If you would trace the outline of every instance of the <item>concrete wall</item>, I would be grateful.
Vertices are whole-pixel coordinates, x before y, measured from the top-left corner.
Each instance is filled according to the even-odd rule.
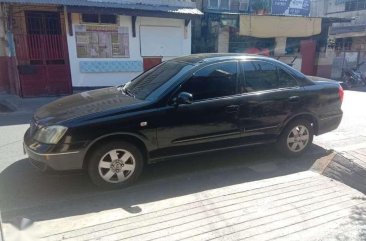
[[[354,24],[366,23],[366,10],[350,11],[345,12],[345,3],[337,3],[337,0],[312,0],[311,5],[311,11],[310,15],[314,17],[327,17],[348,18],[354,18],[354,21],[351,23]]]
[[[321,17],[326,15],[327,8],[328,4],[328,0],[311,0],[311,4],[310,15],[312,17]]]
[[[119,16],[119,26],[124,26],[128,27],[129,35],[129,52],[130,54],[128,58],[78,58],[76,50],[75,25],[80,24],[80,14],[72,14],[72,20],[74,35],[67,37],[72,80],[72,85],[75,87],[104,86],[118,85],[127,82],[142,72],[143,71],[133,72],[83,73],[80,70],[80,62],[85,61],[128,61],[126,62],[135,61],[140,61],[142,66],[143,59],[141,55],[140,30],[140,26],[165,26],[178,27],[182,31],[184,38],[181,43],[177,43],[177,45],[182,46],[182,55],[189,55],[191,52],[191,27],[190,23],[186,28],[184,25],[184,20],[180,19],[155,18],[147,17],[137,17],[136,26],[136,37],[132,37],[132,20],[130,16]],[[163,56],[163,61],[178,56],[171,56],[170,54],[166,54],[166,56]],[[170,32],[163,33],[169,40]]]
[[[218,53],[228,53],[229,51],[229,38],[230,36],[229,31],[229,27],[220,27],[218,37]]]

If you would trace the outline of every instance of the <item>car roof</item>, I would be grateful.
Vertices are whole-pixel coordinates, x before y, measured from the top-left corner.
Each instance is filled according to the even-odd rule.
[[[192,64],[212,62],[234,59],[246,59],[250,58],[263,59],[274,60],[274,59],[258,55],[250,54],[245,54],[225,53],[207,53],[203,54],[194,54],[186,56],[175,58],[171,60],[174,61],[183,62],[187,63]]]
[[[218,62],[228,60],[248,60],[246,59],[264,60],[273,63],[275,63],[281,66],[298,78],[307,79],[305,75],[299,71],[292,68],[286,64],[278,60],[273,58],[260,55],[240,53],[207,53],[203,54],[194,54],[186,56],[176,58],[169,60],[179,62],[190,64],[196,66],[198,66],[202,64],[206,64]]]

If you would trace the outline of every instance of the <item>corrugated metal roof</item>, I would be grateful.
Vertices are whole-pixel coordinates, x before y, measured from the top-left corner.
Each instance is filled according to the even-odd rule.
[[[169,4],[169,1],[153,1],[149,2],[143,1],[136,1],[136,3],[132,3],[132,1],[110,0],[48,0],[0,0],[0,2],[6,3],[27,4],[37,4],[60,5],[70,6],[85,7],[93,7],[110,8],[129,9],[133,10],[156,11],[161,11],[165,12],[181,14],[190,15],[200,15],[204,14],[201,11],[194,7],[194,3],[190,3],[178,1],[176,3],[178,4]]]

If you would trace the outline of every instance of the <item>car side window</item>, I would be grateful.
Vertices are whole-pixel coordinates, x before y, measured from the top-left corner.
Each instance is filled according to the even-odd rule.
[[[285,88],[298,86],[298,84],[294,77],[289,74],[284,70],[280,68],[278,68],[278,88]]]
[[[243,92],[252,92],[257,91],[274,89],[278,87],[277,85],[278,81],[277,70],[276,66],[266,62],[262,61],[246,61],[241,63],[244,70],[245,83],[242,89]]]
[[[283,88],[294,87],[298,85],[296,80],[289,74],[284,70],[270,63],[263,61],[256,60],[254,61],[246,61],[241,63],[242,67],[244,71],[244,80],[241,87],[241,92],[252,92],[265,90],[269,90],[279,88]]]
[[[205,67],[198,71],[188,80],[182,85],[180,91],[184,92],[192,93],[194,101],[197,101],[206,99],[215,98],[232,95],[236,94],[237,78],[237,64],[236,60],[231,62],[227,62],[215,64]]]

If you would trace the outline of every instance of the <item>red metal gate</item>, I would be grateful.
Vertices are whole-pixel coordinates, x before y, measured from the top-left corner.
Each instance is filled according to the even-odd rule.
[[[313,40],[302,40],[300,46],[301,44],[300,49],[302,57],[302,61],[301,72],[307,75],[315,75],[315,68],[316,48],[316,42]]]
[[[21,93],[23,97],[49,96],[67,94],[72,93],[70,68],[68,58],[66,37],[63,33],[60,22],[60,15],[56,12],[25,12],[25,17],[27,33],[14,35],[16,46],[17,59],[19,64],[18,69],[20,81]]]

